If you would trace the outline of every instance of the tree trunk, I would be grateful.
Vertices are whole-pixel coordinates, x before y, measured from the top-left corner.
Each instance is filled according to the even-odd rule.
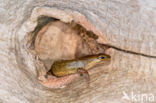
[[[43,0],[23,0],[15,1],[6,0],[1,2],[0,11],[1,12],[0,21],[0,61],[0,102],[5,103],[17,103],[21,102],[26,103],[114,103],[121,103],[125,102],[130,103],[135,102],[142,103],[148,103],[152,101],[156,101],[156,61],[156,15],[155,8],[156,4],[155,0],[148,1],[146,0],[128,0],[126,1],[118,0],[61,0],[41,1]],[[37,78],[38,76],[36,67],[32,55],[26,47],[26,37],[31,30],[32,32],[36,24],[36,20],[39,15],[51,16],[59,19],[64,22],[70,22],[73,20],[84,27],[88,30],[91,31],[101,38],[96,41],[112,49],[107,53],[111,56],[111,63],[107,66],[99,67],[89,70],[90,78],[90,82],[89,87],[84,79],[80,77],[76,79],[64,88],[52,89],[47,88],[40,84]],[[124,97],[128,95],[129,98]],[[134,94],[137,96],[133,98]]]

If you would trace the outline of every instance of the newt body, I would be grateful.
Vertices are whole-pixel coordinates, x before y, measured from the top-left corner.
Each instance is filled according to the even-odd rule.
[[[51,68],[51,70],[52,74],[58,77],[64,76],[76,73],[85,74],[86,74],[89,79],[89,76],[87,70],[97,65],[98,64],[100,64],[106,61],[110,60],[111,57],[109,55],[103,54],[97,54],[99,55],[95,55],[83,57],[78,59],[68,60],[57,61],[55,62],[54,63]]]

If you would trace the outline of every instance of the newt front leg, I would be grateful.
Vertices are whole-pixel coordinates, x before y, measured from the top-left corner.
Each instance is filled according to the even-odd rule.
[[[77,71],[79,74],[85,77],[87,81],[90,81],[90,77],[88,71],[82,68],[79,68]]]

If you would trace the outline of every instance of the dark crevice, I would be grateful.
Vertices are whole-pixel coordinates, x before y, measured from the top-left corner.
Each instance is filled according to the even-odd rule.
[[[34,46],[35,40],[39,31],[40,31],[42,27],[43,27],[50,22],[55,20],[59,20],[58,19],[46,16],[40,16],[39,18],[38,16],[37,23],[38,23],[35,29],[34,28],[34,32],[33,30],[31,34],[35,34],[32,36],[31,42],[32,40],[30,48],[32,49],[36,48]]]
[[[139,53],[132,51],[122,49],[108,44],[100,44],[103,46],[110,48],[112,48],[125,53],[130,53],[131,54],[138,55],[151,58],[156,58],[156,56],[148,55],[143,53]]]

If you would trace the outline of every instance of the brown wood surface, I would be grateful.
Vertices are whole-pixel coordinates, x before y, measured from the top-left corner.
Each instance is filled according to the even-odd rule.
[[[24,0],[14,1],[7,0],[1,1],[0,12],[0,61],[0,103],[71,103],[132,103],[132,100],[122,100],[123,91],[129,94],[133,91],[137,94],[143,94],[143,93],[156,95],[156,41],[156,16],[155,7],[156,3],[155,0],[148,1],[146,0],[125,0],[127,1],[119,0],[48,0]],[[91,80],[89,87],[86,83],[85,79],[80,77],[75,80],[65,88],[59,89],[48,89],[41,85],[37,80],[37,70],[32,55],[28,52],[26,42],[26,35],[36,27],[36,18],[41,14],[48,16],[52,16],[58,18],[64,22],[69,22],[73,20],[78,23],[97,34],[101,39],[98,40],[99,43],[105,43],[114,47],[109,53],[112,57],[110,65],[106,66],[97,67],[89,71]],[[149,101],[144,101],[144,103],[149,103]]]

